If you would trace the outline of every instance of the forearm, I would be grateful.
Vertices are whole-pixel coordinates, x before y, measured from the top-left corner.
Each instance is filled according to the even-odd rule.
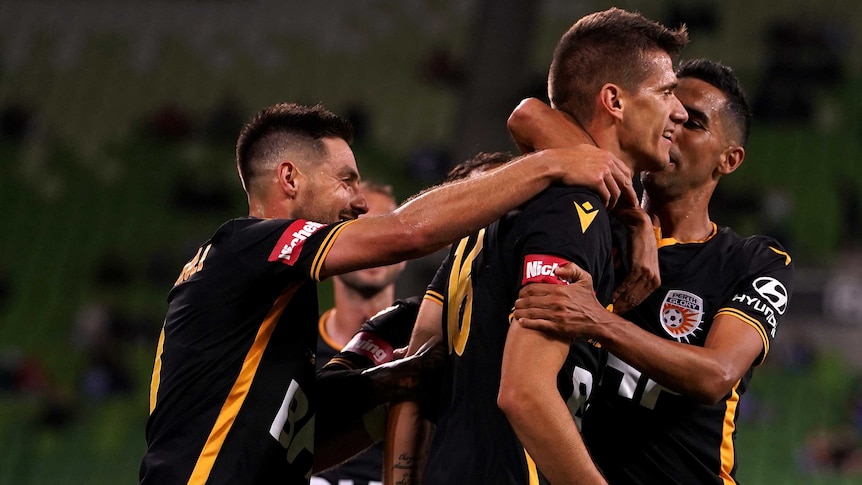
[[[384,485],[405,485],[421,483],[422,474],[427,456],[428,443],[431,435],[431,424],[421,417],[418,402],[407,401],[392,406],[389,411],[387,423],[386,443],[383,462],[383,479]]]
[[[602,345],[607,350],[648,377],[669,390],[692,397],[704,403],[714,403],[727,393],[738,378],[730,375],[727,367],[715,350],[699,346],[680,343],[659,337],[616,315],[608,312],[608,320],[595,328],[594,336]]]
[[[400,224],[423,236],[425,246],[421,252],[434,250],[486,226],[512,209],[522,204],[561,177],[556,164],[551,162],[552,156],[547,152],[540,152],[509,163],[494,171],[437,187],[420,194],[397,209],[393,214]],[[439,217],[442,212],[447,217]]]
[[[568,350],[568,343],[550,338],[540,333],[513,325],[510,329],[505,349],[498,403],[541,472],[554,484],[605,484],[604,479],[590,458],[576,425],[557,388],[557,375],[565,360]]]
[[[361,218],[344,227],[335,240],[319,273],[319,279],[367,267],[386,265],[426,255],[484,227],[537,194],[555,181],[573,182],[564,167],[572,165],[577,158],[574,152],[544,151],[532,154],[488,173],[435,187],[416,196],[391,213],[379,216]]]
[[[512,113],[507,121],[507,127],[515,143],[523,153],[541,149],[571,147],[581,144],[595,144],[584,130],[572,118],[562,111],[555,110],[540,100],[533,98],[527,98],[522,101]]]
[[[412,332],[408,347],[407,356],[413,355],[424,345],[432,340],[438,340],[442,338],[442,304],[436,302],[425,298],[421,303]]]

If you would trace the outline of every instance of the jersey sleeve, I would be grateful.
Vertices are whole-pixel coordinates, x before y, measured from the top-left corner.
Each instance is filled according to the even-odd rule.
[[[431,282],[427,287],[424,295],[424,299],[443,305],[445,299],[447,284],[452,268],[452,252],[450,251],[437,270]]]
[[[763,350],[756,363],[761,364],[768,353],[772,341],[775,337],[780,320],[786,314],[793,286],[794,269],[790,255],[773,239],[760,236],[755,236],[744,240],[742,252],[749,262],[747,275],[740,281],[729,300],[721,306],[715,315],[731,315],[752,326],[760,335],[763,342]]]
[[[344,228],[355,221],[347,221],[329,225],[301,219],[289,220],[264,220],[243,230],[260,232],[247,239],[260,241],[267,253],[267,261],[274,264],[276,269],[292,268],[297,271],[316,281],[320,281],[320,271],[324,261],[335,240]]]
[[[554,269],[567,262],[575,263],[596,278],[596,272],[603,270],[602,262],[610,258],[611,242],[608,216],[598,196],[585,189],[572,188],[546,191],[542,197],[531,201],[534,213],[527,218],[527,224],[521,238],[521,252],[520,256],[522,261],[521,286],[531,283],[566,283],[554,276]]]

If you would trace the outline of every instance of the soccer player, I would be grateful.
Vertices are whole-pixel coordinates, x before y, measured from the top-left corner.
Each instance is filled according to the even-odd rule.
[[[692,60],[679,67],[676,94],[688,110],[689,120],[675,137],[668,168],[641,174],[645,190],[643,205],[655,222],[662,286],[637,307],[621,316],[607,311],[593,296],[588,274],[570,266],[557,273],[577,282],[569,286],[533,285],[522,290],[513,315],[518,325],[541,330],[566,338],[593,339],[610,353],[606,370],[583,419],[583,435],[590,452],[611,484],[736,484],[737,456],[734,442],[740,401],[750,384],[754,368],[765,360],[791,295],[794,269],[790,257],[774,239],[764,236],[742,237],[710,220],[708,203],[721,177],[734,172],[743,163],[751,116],[742,88],[730,68],[709,60]],[[538,100],[533,115],[544,106],[554,121],[543,121],[545,140],[536,147],[566,146],[570,136],[579,130]],[[556,143],[546,140],[556,130]]]
[[[391,306],[395,299],[395,283],[405,266],[404,261],[392,265],[364,269],[333,277],[334,307],[322,313],[318,324],[319,334],[316,359],[318,370],[345,347],[359,330],[362,324],[383,310]],[[352,459],[312,477],[310,485],[380,485],[382,481],[382,443],[378,443]],[[359,184],[367,202],[368,210],[364,217],[379,215],[393,211],[397,206],[391,186],[365,181]],[[409,318],[405,318],[402,324],[404,339],[399,346],[405,346],[416,316],[414,310]],[[394,342],[385,342],[390,348]]]
[[[550,150],[531,155],[484,176],[428,190],[387,215],[358,218],[368,207],[359,187],[360,177],[350,145],[353,132],[349,123],[320,106],[277,104],[260,111],[240,132],[235,156],[242,185],[248,196],[249,216],[226,221],[199,249],[182,270],[168,296],[168,310],[158,343],[150,394],[150,413],[146,428],[147,449],[140,470],[140,483],[267,483],[308,484],[314,460],[316,399],[315,360],[318,314],[316,280],[364,268],[391,264],[433,251],[484,226],[554,182],[594,185],[610,204],[622,193],[633,196],[629,170],[608,152],[587,145],[573,150]],[[390,365],[377,375],[392,373]],[[318,415],[322,423],[331,418]]]
[[[457,243],[428,292],[442,296],[443,333],[450,352],[439,412],[422,483],[433,484],[467,483],[528,484],[545,478],[554,484],[605,483],[587,453],[563,395],[577,397],[590,386],[588,373],[598,367],[597,353],[585,344],[575,344],[509,323],[509,316],[519,289],[535,282],[556,281],[553,269],[568,262],[578,262],[592,275],[598,297],[610,304],[614,285],[609,215],[589,189],[552,187],[490,226]],[[583,17],[560,39],[548,77],[552,102],[572,113],[584,129],[578,140],[612,150],[635,171],[663,168],[668,162],[672,134],[687,115],[673,93],[676,82],[671,59],[688,41],[685,29],[671,30],[636,14],[615,8]],[[413,340],[418,343],[439,332],[440,306],[422,305]]]

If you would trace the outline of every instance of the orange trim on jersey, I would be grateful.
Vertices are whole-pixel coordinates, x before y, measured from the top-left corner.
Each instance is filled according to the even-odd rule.
[[[335,309],[331,308],[326,311],[319,317],[319,321],[318,326],[319,334],[322,339],[328,346],[337,351],[340,351],[342,347],[337,344],[327,332],[325,323],[329,317]]]
[[[357,220],[352,220],[341,223],[326,235],[324,241],[320,246],[312,262],[310,275],[314,281],[320,281],[320,272],[327,255],[333,243],[343,229]]]
[[[328,361],[323,367],[324,368],[337,365],[343,367],[347,368],[349,370],[356,370],[357,368],[354,363],[344,358],[335,356]]]
[[[282,292],[263,321],[251,346],[243,362],[239,375],[233,385],[223,405],[199,456],[188,483],[202,484],[206,482],[226,437],[230,430],[244,402],[265,350],[278,321],[294,294],[301,284],[293,284]]]
[[[161,356],[163,351],[165,335],[164,323],[159,336],[156,352],[154,366],[151,381],[149,401],[149,413],[152,414],[156,404],[158,389],[160,384]]]
[[[657,244],[657,248],[678,244],[701,243],[708,241],[717,234],[717,225],[711,221],[712,230],[708,236],[704,240],[684,241],[680,241],[672,237],[662,238],[661,227],[656,227],[654,228]]]
[[[724,485],[734,485],[737,483],[730,474],[734,466],[735,461],[733,435],[735,428],[735,419],[736,411],[739,401],[739,395],[737,391],[740,381],[738,381],[731,391],[731,395],[726,402],[726,409],[722,432],[722,441],[720,449],[720,468],[719,475]]]
[[[785,257],[785,266],[789,265],[791,261],[791,259],[790,255],[786,252],[778,249],[771,246],[768,246],[770,250],[771,250],[776,253]]]
[[[769,340],[767,336],[766,331],[762,326],[760,322],[739,310],[732,308],[722,308],[716,313],[716,317],[719,315],[726,315],[735,317],[740,320],[751,326],[758,331],[763,343],[763,356],[757,364],[763,363],[769,350]]]
[[[426,291],[424,297],[423,295],[423,300],[428,300],[440,304],[442,307],[444,300],[444,296],[440,293],[430,289]]]
[[[537,467],[534,461],[526,449],[524,449],[525,456],[528,473],[528,485],[539,485],[539,480]]]

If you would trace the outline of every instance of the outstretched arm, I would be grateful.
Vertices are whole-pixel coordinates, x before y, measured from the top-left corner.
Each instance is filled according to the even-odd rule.
[[[596,339],[607,350],[669,390],[691,396],[705,403],[713,404],[723,398],[741,378],[763,350],[763,341],[755,329],[741,320],[730,315],[718,315],[714,321],[703,347],[684,344],[659,337],[604,309],[594,296],[590,276],[572,263],[558,270],[557,275],[574,283],[567,286],[538,284],[523,288],[515,305],[514,320],[519,326],[540,330],[567,339]]]
[[[613,187],[631,187],[630,175],[619,170],[619,161],[610,153],[588,145],[581,145],[575,148],[546,150],[533,153],[493,171],[433,188],[415,197],[389,214],[372,217],[363,217],[344,227],[326,256],[319,274],[320,278],[368,267],[385,265],[425,255],[485,226],[526,201],[554,182],[602,188],[604,200],[610,201]]]

